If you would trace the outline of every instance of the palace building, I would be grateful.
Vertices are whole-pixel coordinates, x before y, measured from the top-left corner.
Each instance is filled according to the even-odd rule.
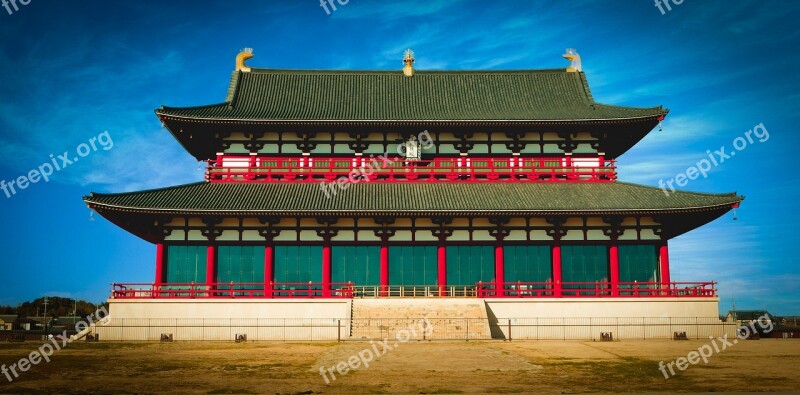
[[[114,284],[110,300],[111,319],[292,318],[328,318],[348,320],[387,308],[398,314],[481,305],[483,317],[514,318],[553,317],[705,317],[718,319],[718,297],[712,281],[677,282],[670,277],[669,240],[711,221],[741,204],[742,196],[678,191],[667,195],[661,189],[618,181],[614,162],[660,124],[669,111],[661,107],[636,108],[601,104],[594,101],[578,55],[571,49],[563,56],[572,62],[566,69],[522,70],[416,71],[412,51],[406,51],[403,70],[298,70],[250,68],[245,62],[254,56],[249,48],[240,53],[223,103],[191,107],[160,107],[155,115],[188,153],[208,165],[204,182],[129,193],[94,194],[84,197],[86,204],[109,221],[155,246],[154,279],[148,284]]]

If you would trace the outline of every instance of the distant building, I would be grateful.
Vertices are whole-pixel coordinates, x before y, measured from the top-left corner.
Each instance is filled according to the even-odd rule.
[[[747,327],[754,328],[758,333],[759,337],[774,337],[774,331],[777,324],[775,317],[765,310],[730,310],[723,320],[728,323],[734,323],[739,327]]]
[[[0,330],[13,330],[14,328],[14,324],[18,317],[17,315],[0,315]]]
[[[19,317],[15,322],[13,329],[15,330],[30,331],[43,329],[39,321],[31,318],[23,317]]]
[[[725,315],[724,320],[726,322],[736,322],[740,324],[744,323],[748,323],[754,321],[761,321],[767,323],[774,322],[774,317],[766,310],[729,310],[729,312]]]
[[[766,337],[777,338],[800,339],[800,317],[794,316],[788,316],[786,317],[776,317],[775,321],[774,330]]]

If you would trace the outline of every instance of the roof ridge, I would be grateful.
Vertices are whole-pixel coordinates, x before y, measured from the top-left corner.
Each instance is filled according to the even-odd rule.
[[[289,74],[293,73],[304,74],[328,74],[345,75],[350,74],[354,75],[363,74],[382,74],[403,76],[402,69],[310,69],[252,68],[250,72],[242,74],[268,74],[272,73]],[[423,70],[415,69],[415,75],[436,74],[494,74],[498,75],[507,74],[524,74],[547,73],[562,73],[567,74],[566,69],[560,68],[552,68],[550,69],[441,69]]]
[[[242,72],[237,70],[232,73],[231,78],[229,85],[228,91],[225,102],[234,105],[234,100],[237,95],[241,81],[240,75],[241,77]]]
[[[577,73],[582,83],[584,90],[585,97],[587,98],[588,102],[588,104],[593,105],[597,104],[596,103],[594,99],[589,86],[587,77],[583,71],[580,71]]]

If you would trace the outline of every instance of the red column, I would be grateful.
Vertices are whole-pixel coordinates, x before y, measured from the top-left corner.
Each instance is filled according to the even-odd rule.
[[[154,285],[159,286],[163,283],[163,279],[164,275],[163,273],[164,269],[165,248],[163,243],[157,243],[155,276]]]
[[[438,286],[439,296],[446,296],[447,277],[446,256],[446,247],[444,241],[440,241],[437,250],[438,275],[437,280]]]
[[[555,241],[552,247],[552,255],[553,293],[555,297],[560,297],[562,294],[562,273],[561,250],[560,246],[559,241]]]
[[[384,243],[380,247],[380,283],[381,289],[380,296],[388,296],[389,276],[389,256],[388,245]]]
[[[249,180],[253,180],[255,177],[255,171],[257,163],[257,158],[256,153],[250,153],[249,163],[249,167],[247,170],[246,179]]]
[[[326,241],[323,245],[323,257],[322,280],[322,297],[331,297],[331,248],[330,241]]]
[[[495,291],[496,289],[495,297],[505,297],[504,286],[505,281],[504,276],[504,251],[502,242],[499,238],[495,247]]]
[[[612,296],[619,296],[619,260],[618,245],[616,240],[612,240],[612,244],[609,248],[610,258],[610,271],[611,293]]]
[[[265,297],[269,298],[273,297],[274,269],[274,262],[273,245],[265,245],[264,272],[264,281]]]
[[[215,282],[216,266],[216,247],[210,244],[207,248],[206,276],[206,283],[209,291],[213,290],[213,283]],[[209,292],[209,296],[213,296],[213,292]]]
[[[664,286],[668,288],[671,282],[670,278],[669,259],[668,249],[668,245],[665,239],[659,248],[660,264],[661,282]]]

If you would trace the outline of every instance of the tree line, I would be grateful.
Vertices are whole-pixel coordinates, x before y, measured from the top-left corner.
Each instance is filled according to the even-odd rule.
[[[53,296],[48,298],[46,315],[49,317],[73,316],[73,312],[77,317],[84,317],[93,313],[102,306],[107,306],[107,303],[96,304],[82,300],[78,300]],[[0,314],[5,315],[18,315],[21,317],[38,317],[45,314],[44,305],[44,297],[31,301],[27,301],[15,306],[0,306]]]

